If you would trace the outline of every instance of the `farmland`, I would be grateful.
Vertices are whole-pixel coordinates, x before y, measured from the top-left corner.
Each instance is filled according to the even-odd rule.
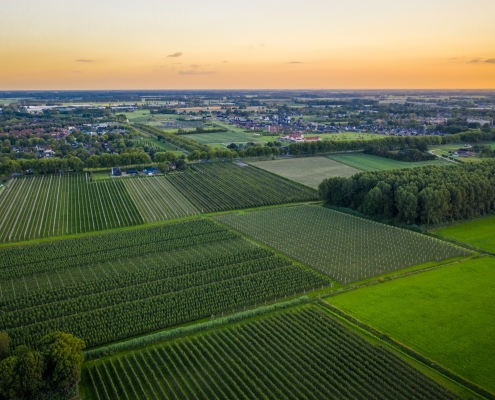
[[[388,170],[419,167],[427,165],[446,165],[450,163],[437,160],[430,161],[410,162],[399,161],[362,153],[347,153],[345,154],[340,154],[327,157],[338,162],[363,171],[371,171]]]
[[[217,164],[197,164],[184,173],[157,177],[114,179],[98,179],[92,182],[87,174],[61,175],[47,175],[14,179],[0,193],[0,206],[5,210],[0,217],[0,243],[13,242],[97,231],[191,216],[196,214],[276,204],[317,200],[317,193],[313,190],[252,167],[243,168],[231,163]]]
[[[163,220],[174,219],[199,214],[198,209],[172,184],[170,180],[162,177],[145,177],[141,178],[129,178],[122,180],[131,197],[146,222],[153,222]]]
[[[332,319],[321,308],[314,306],[305,306],[298,309],[243,323],[239,325],[178,340],[127,354],[88,363],[83,376],[84,395],[97,399],[110,398],[138,399],[159,398],[184,399],[189,398],[219,399],[236,398],[248,399],[261,398],[284,399],[367,398],[394,399],[400,398],[421,399],[455,399],[454,395],[421,374],[383,348],[373,346]]]
[[[418,233],[378,223],[317,206],[296,206],[237,214],[222,215],[215,218],[244,234],[254,238],[289,256],[326,274],[343,284],[433,261],[438,261],[468,254],[467,250]]]
[[[483,257],[447,266],[423,273],[360,289],[327,299],[330,303],[356,318],[414,349],[435,362],[490,391],[495,394],[495,386],[493,378],[495,374],[493,335],[495,328],[495,318],[493,312],[495,298],[493,287],[495,280],[495,259],[491,257]]]
[[[232,232],[209,220],[195,220],[175,224],[89,237],[2,250],[0,256],[4,260],[0,271],[13,287],[22,281],[41,282],[44,286],[34,290],[12,291],[1,299],[2,319],[1,328],[7,331],[14,345],[23,344],[32,345],[49,331],[58,330],[71,333],[83,339],[90,347],[200,319],[219,313],[227,312],[329,285],[329,279],[310,270],[294,265],[288,260],[251,244]],[[47,272],[60,274],[60,283],[54,287],[46,285]],[[93,279],[84,280],[85,276],[98,272]],[[41,263],[34,265],[32,260],[43,259]],[[187,257],[180,250],[189,249]],[[201,245],[207,245],[204,252]]]
[[[11,242],[102,230],[140,224],[144,222],[122,183],[114,180],[90,182],[88,174],[77,174],[73,175],[48,175],[40,177],[27,177],[15,179],[9,183],[7,188],[0,193],[0,208],[4,210],[0,216],[0,242]]]
[[[153,137],[143,138],[138,139],[134,139],[133,142],[140,146],[146,146],[150,148],[154,148],[158,152],[169,151],[175,154],[179,155],[184,154],[181,149],[167,142],[157,140],[157,139]]]
[[[356,169],[324,157],[306,157],[304,158],[295,158],[280,160],[257,162],[251,162],[252,165],[300,183],[317,189],[322,180],[327,178],[336,176],[349,177],[361,171]]]
[[[232,131],[227,132],[207,133],[201,134],[197,134],[183,135],[189,139],[194,140],[202,144],[212,144],[225,143],[229,144],[233,142],[238,143],[243,143],[259,141],[260,136],[258,136],[252,133]]]
[[[212,164],[204,163],[194,165],[184,174],[171,175],[166,177],[197,209],[204,213],[270,205],[275,204],[318,200],[317,192],[312,189],[307,188],[297,183],[288,181],[267,172],[250,166],[240,167],[231,163]]]
[[[477,220],[466,222],[443,228],[433,231],[436,234],[461,242],[466,243],[489,252],[495,253],[495,238],[493,234],[495,227],[495,217],[491,216],[489,217],[485,217]]]

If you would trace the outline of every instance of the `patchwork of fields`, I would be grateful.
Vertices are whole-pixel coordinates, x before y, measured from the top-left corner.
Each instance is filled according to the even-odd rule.
[[[495,393],[495,371],[493,337],[495,330],[495,314],[493,313],[495,276],[495,257],[482,257],[407,277],[345,293],[328,299],[331,304],[362,321],[389,335],[463,377]]]
[[[468,254],[466,250],[439,240],[407,230],[389,226],[317,206],[296,206],[237,214],[220,215],[216,219],[246,235],[250,236],[293,258],[322,272],[343,284],[432,261],[438,261]]]
[[[356,169],[324,157],[306,157],[304,158],[294,158],[281,160],[277,160],[257,162],[251,162],[252,165],[270,172],[298,182],[317,189],[319,184],[325,179],[332,177],[349,177],[361,171]]]
[[[336,322],[323,310],[313,305],[305,308],[243,323],[239,326],[223,329],[112,358],[108,358],[88,365],[84,372],[84,386],[88,395],[95,398],[150,399],[164,398],[175,399],[197,398],[210,399],[254,399],[259,398],[282,399],[367,398],[394,399],[402,398],[417,399],[455,399],[456,397],[384,349],[371,345]]]
[[[0,193],[0,208],[5,211],[0,215],[0,243],[12,242],[97,231],[185,217],[205,213],[275,204],[318,200],[316,191],[251,166],[242,168],[232,163],[220,164],[197,164],[184,173],[157,177],[111,179],[91,181],[88,174],[51,175],[13,179]]]
[[[72,239],[36,245],[0,249],[2,283],[5,277],[12,287],[26,281],[43,283],[32,291],[28,287],[2,295],[0,302],[2,317],[0,328],[7,331],[14,346],[22,344],[32,346],[43,336],[53,330],[70,333],[85,340],[87,346],[91,347],[211,316],[215,314],[234,310],[329,285],[330,281],[322,275],[292,264],[289,260],[278,256],[271,252],[253,245],[234,233],[209,220],[196,220],[174,224],[88,237],[80,240]],[[48,273],[59,275],[59,284],[45,284],[49,278]]]
[[[432,161],[408,162],[399,161],[376,156],[362,153],[347,153],[329,156],[327,157],[338,162],[363,171],[391,170],[396,169],[419,167],[429,165],[446,165],[453,164],[447,162],[434,160]]]

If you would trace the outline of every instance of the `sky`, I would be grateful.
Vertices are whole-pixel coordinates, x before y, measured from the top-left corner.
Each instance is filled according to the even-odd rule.
[[[310,0],[142,0],[138,1],[112,0],[17,0],[2,8],[2,23],[0,27],[0,90],[45,89],[348,89],[495,89],[495,0]]]

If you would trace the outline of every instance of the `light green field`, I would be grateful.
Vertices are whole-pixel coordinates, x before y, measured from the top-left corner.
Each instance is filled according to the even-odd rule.
[[[334,155],[327,157],[333,160],[364,171],[390,170],[397,169],[420,167],[428,165],[455,165],[451,163],[435,160],[431,161],[413,162],[407,162],[399,161],[362,153],[347,153],[343,154]]]
[[[444,228],[433,231],[434,233],[457,241],[466,243],[487,251],[495,252],[495,217],[492,216]]]
[[[349,177],[359,172],[359,170],[337,162],[324,157],[308,157],[304,158],[296,158],[256,162],[251,163],[252,165],[311,187],[316,188],[325,179],[332,177]]]
[[[183,137],[193,140],[199,143],[208,145],[209,144],[230,143],[234,142],[239,143],[243,143],[259,141],[260,136],[251,133],[235,131],[228,132],[208,133],[200,134],[196,134],[184,135]]]
[[[305,134],[305,137],[311,137],[318,136],[322,138],[322,140],[340,141],[363,140],[371,140],[380,139],[387,136],[386,135],[363,133],[343,133],[325,134],[311,133],[309,134]],[[273,141],[280,137],[285,135],[280,135],[276,136],[265,136],[261,137],[261,140],[266,141]]]
[[[169,151],[175,153],[173,154],[181,155],[185,153],[179,149],[181,148],[179,148],[169,143],[160,141],[153,137],[144,137],[144,136],[137,139],[133,140],[136,144],[136,145],[141,146],[149,145],[153,146],[157,148],[157,151]]]
[[[342,294],[328,299],[328,302],[363,322],[368,324],[417,351],[448,369],[494,393],[495,393],[495,314],[492,309],[495,302],[495,258],[488,256],[371,286]]]

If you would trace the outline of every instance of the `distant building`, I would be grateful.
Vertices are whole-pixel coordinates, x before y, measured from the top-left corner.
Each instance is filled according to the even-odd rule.
[[[116,167],[112,168],[111,172],[111,176],[122,176],[122,173],[120,168],[119,167]]]
[[[276,134],[280,132],[280,127],[276,125],[270,125],[266,128],[268,129],[268,133],[272,134]]]

